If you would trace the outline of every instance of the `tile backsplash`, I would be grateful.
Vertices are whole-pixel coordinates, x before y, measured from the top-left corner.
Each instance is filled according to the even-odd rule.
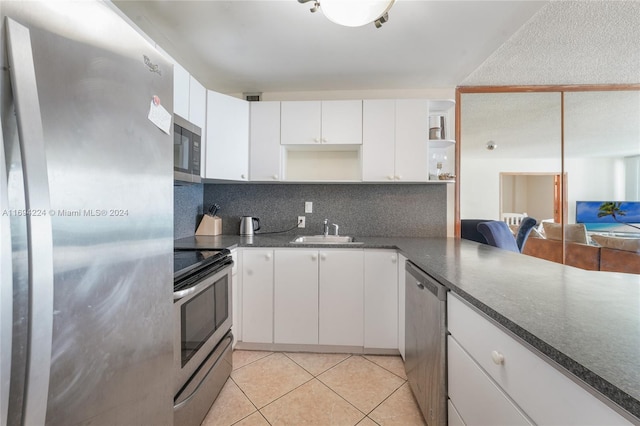
[[[223,219],[223,234],[238,235],[240,216],[252,216],[260,218],[262,228],[260,232],[270,232],[287,230],[296,227],[298,216],[306,216],[306,227],[302,229],[291,229],[290,234],[314,235],[322,233],[324,218],[339,225],[341,235],[370,236],[445,237],[447,221],[446,213],[447,193],[446,185],[420,184],[224,184],[193,185],[188,187],[176,187],[176,204],[175,208],[176,238],[193,235],[204,211],[215,202],[222,208],[218,214]],[[304,213],[305,201],[313,201],[313,213]]]
[[[174,185],[174,239],[186,237],[194,235],[196,228],[199,223],[203,213],[203,189],[204,185],[200,184],[192,184],[190,185]]]

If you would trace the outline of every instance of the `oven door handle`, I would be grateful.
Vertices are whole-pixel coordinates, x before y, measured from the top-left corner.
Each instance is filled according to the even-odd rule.
[[[181,299],[198,293],[209,287],[213,283],[217,281],[221,277],[229,274],[231,269],[231,265],[230,265],[210,275],[205,277],[195,285],[179,291],[174,291],[173,296],[174,302]]]

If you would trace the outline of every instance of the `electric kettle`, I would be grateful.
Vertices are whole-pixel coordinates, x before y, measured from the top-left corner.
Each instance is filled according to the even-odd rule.
[[[242,236],[253,236],[255,231],[260,230],[260,222],[259,218],[248,216],[243,216],[240,221],[240,225],[239,234]]]

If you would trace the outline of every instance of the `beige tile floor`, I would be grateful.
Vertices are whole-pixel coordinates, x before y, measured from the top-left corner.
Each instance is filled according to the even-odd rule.
[[[402,359],[398,356],[365,356],[342,354],[286,353],[235,350],[233,354],[234,370],[202,424],[203,426],[304,425],[314,426],[345,425],[369,426],[374,425],[426,425],[407,382]]]

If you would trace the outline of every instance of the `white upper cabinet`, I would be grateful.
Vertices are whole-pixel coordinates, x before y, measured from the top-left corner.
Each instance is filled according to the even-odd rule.
[[[187,70],[177,63],[174,63],[174,99],[173,112],[177,114],[185,119],[189,120],[189,106],[190,84],[190,75]]]
[[[248,180],[249,136],[249,103],[244,100],[208,90],[207,95],[207,123],[206,146],[205,179],[244,181]]]
[[[281,144],[288,145],[321,144],[350,144],[357,145],[362,143],[362,101],[282,101],[281,106]]]
[[[308,144],[321,143],[321,101],[285,101],[281,103],[281,144]]]
[[[280,102],[275,101],[271,102],[250,102],[250,135],[249,174],[251,181],[278,181],[282,179],[281,174],[280,117]]]
[[[428,101],[419,99],[400,99],[396,101],[395,156],[395,172],[396,180],[402,182],[424,182],[429,180],[428,165],[428,113]]]
[[[197,80],[192,76],[190,76],[189,92],[189,113],[187,119],[192,123],[201,128],[202,132],[202,140],[206,140],[205,136],[206,122],[206,98],[207,92],[205,87]]]
[[[365,100],[363,104],[363,138],[362,157],[363,181],[378,182],[425,182],[429,180],[428,165],[428,100],[409,99],[407,100]]]
[[[333,144],[362,144],[362,101],[359,100],[355,101],[322,101],[322,143]]]
[[[362,181],[381,182],[395,181],[395,100],[363,100],[363,134],[362,157]]]

